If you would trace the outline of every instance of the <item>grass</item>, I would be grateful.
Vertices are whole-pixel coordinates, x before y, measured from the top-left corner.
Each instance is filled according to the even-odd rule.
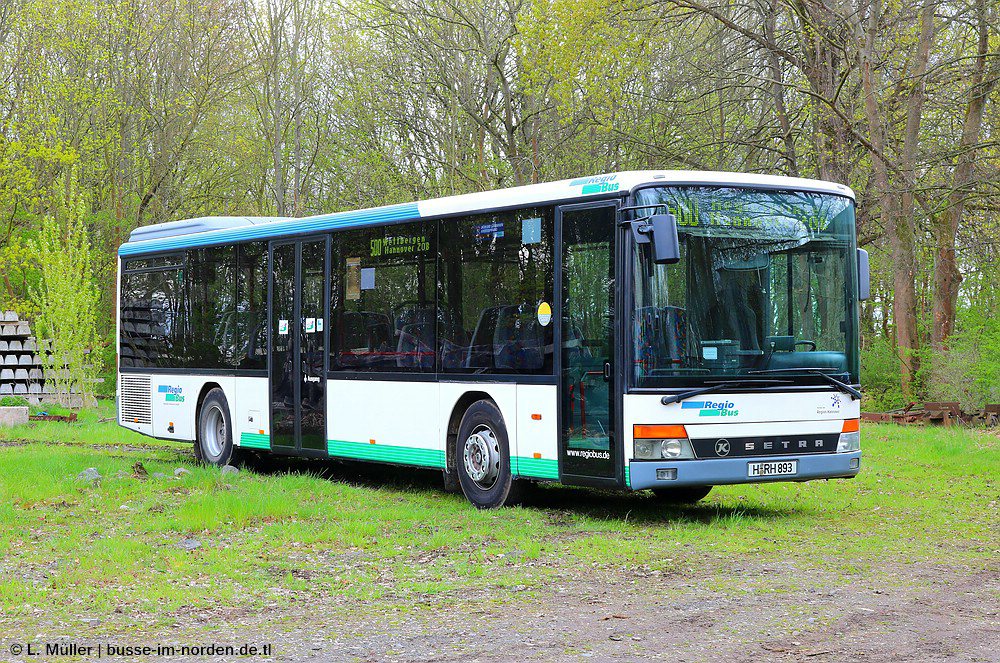
[[[56,422],[41,422],[0,429],[0,440],[39,441],[58,444],[79,444],[109,446],[126,446],[169,448],[177,449],[181,448],[176,443],[154,439],[116,425],[116,406],[114,400],[100,400],[97,407],[74,411],[54,404],[30,406],[30,415],[45,413],[55,415],[66,415],[76,412],[79,420],[72,426]]]
[[[180,612],[222,609],[257,613],[317,600],[358,613],[413,609],[451,599],[505,601],[542,591],[553,582],[595,579],[620,583],[647,576],[682,574],[719,591],[738,591],[732,564],[853,574],[922,560],[985,568],[998,556],[998,438],[990,432],[868,424],[863,430],[863,471],[856,480],[719,487],[700,505],[668,509],[647,496],[550,487],[537,490],[527,507],[478,512],[460,496],[442,492],[438,473],[364,465],[294,462],[269,473],[226,474],[194,464],[190,446],[152,440],[116,427],[106,405],[75,424],[44,422],[1,431],[0,452],[0,611],[0,630],[29,624],[57,628],[95,615],[102,620],[100,631],[125,632],[170,625]],[[764,590],[779,591],[795,583],[795,574],[777,573]],[[76,479],[81,469],[96,467],[104,478],[95,485]],[[149,477],[134,476],[134,463],[141,461]],[[174,479],[177,466],[190,472]]]

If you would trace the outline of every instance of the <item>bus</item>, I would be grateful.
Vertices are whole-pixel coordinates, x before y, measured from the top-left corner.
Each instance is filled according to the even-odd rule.
[[[696,502],[716,485],[855,477],[861,468],[858,304],[868,293],[868,254],[857,248],[854,194],[846,185],[806,179],[716,172],[643,171],[615,173],[303,218],[204,217],[137,228],[119,250],[118,313],[118,408],[120,425],[156,438],[192,442],[197,460],[222,467],[262,454],[372,462],[442,471],[445,489],[462,492],[479,509],[516,503],[532,481],[610,489],[649,490],[669,502]]]

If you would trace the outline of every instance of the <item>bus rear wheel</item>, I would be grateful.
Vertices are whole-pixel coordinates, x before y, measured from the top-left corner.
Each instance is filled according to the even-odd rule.
[[[462,419],[456,439],[455,462],[462,491],[473,505],[481,509],[497,508],[519,502],[522,485],[513,479],[510,468],[509,441],[501,413],[495,404],[487,400],[480,400],[472,404],[466,411]]]
[[[712,486],[688,486],[673,488],[653,489],[652,491],[655,497],[661,501],[670,503],[681,504],[692,504],[697,502],[706,497],[713,487]]]
[[[197,459],[202,462],[218,466],[236,464],[239,460],[240,450],[234,446],[228,402],[222,389],[213,387],[202,401],[198,417],[197,438],[195,449]]]

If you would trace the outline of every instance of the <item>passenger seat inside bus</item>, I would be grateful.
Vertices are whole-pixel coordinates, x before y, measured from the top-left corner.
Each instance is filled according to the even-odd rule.
[[[523,316],[518,306],[504,306],[499,309],[493,338],[494,366],[503,369],[532,370],[541,368],[544,363],[544,352],[545,340],[543,328],[533,316]]]
[[[396,363],[397,367],[430,369],[434,368],[434,352],[433,347],[435,331],[435,323],[431,321],[404,325],[399,332],[399,337],[397,345]]]

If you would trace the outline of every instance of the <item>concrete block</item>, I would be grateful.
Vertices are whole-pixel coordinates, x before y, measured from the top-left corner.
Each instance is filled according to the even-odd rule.
[[[20,351],[23,349],[23,345],[21,341],[15,339],[9,341],[8,346],[8,351]]]
[[[0,426],[13,426],[28,423],[29,411],[28,407],[22,406],[16,406],[12,407],[0,407]]]
[[[0,322],[18,322],[18,316],[16,312],[12,311],[3,311],[2,315],[0,315]]]

